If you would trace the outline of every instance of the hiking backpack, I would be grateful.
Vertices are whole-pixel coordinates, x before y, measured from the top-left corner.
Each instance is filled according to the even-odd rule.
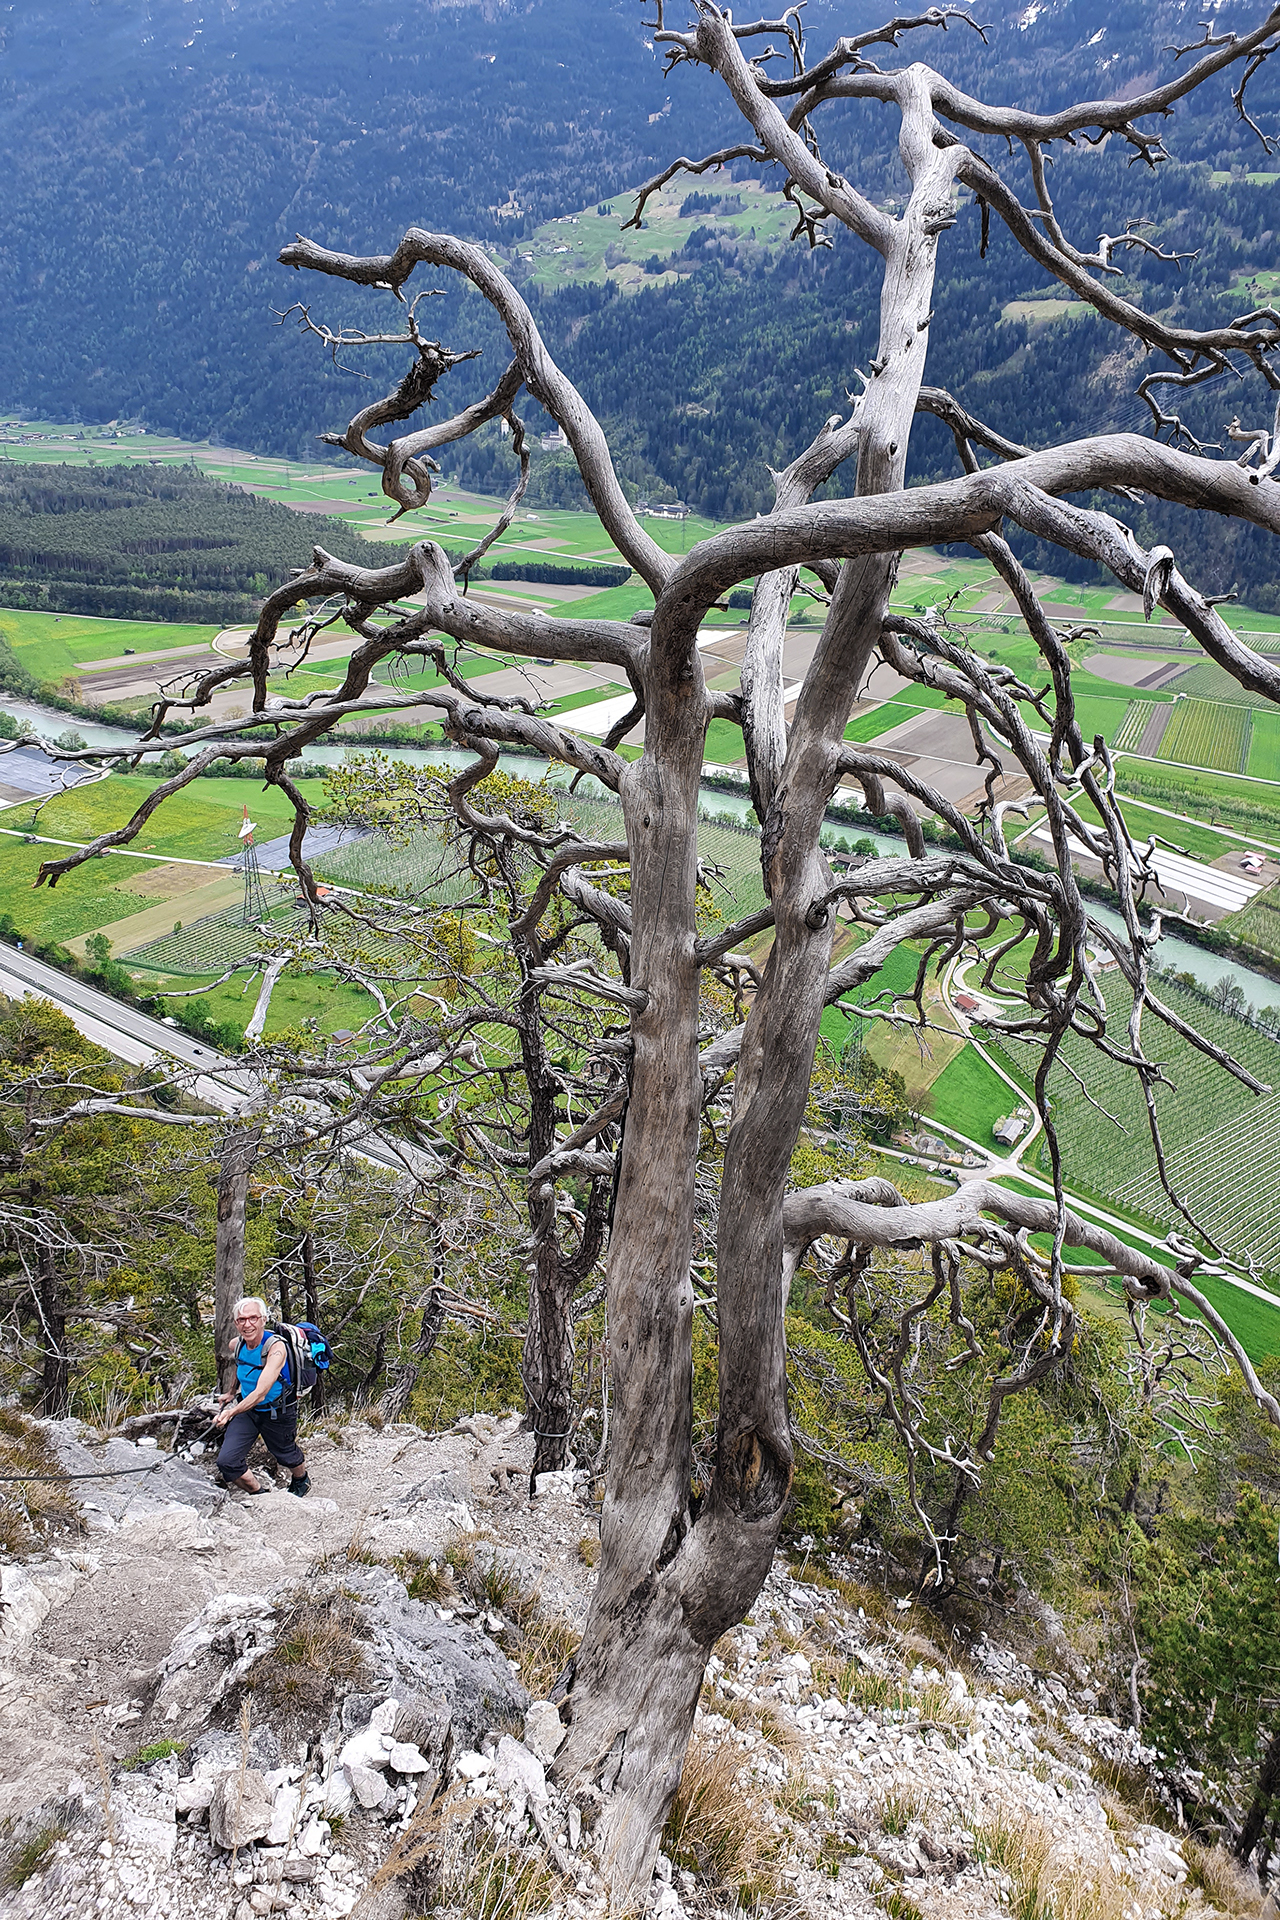
[[[313,1390],[319,1373],[329,1371],[333,1357],[333,1352],[326,1338],[315,1324],[305,1321],[298,1323],[282,1322],[272,1328],[270,1332],[284,1341],[288,1359],[280,1377],[284,1383],[286,1404],[292,1405]]]

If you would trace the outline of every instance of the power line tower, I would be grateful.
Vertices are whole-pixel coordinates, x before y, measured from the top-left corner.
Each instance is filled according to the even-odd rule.
[[[257,824],[250,819],[247,805],[243,809],[243,822],[238,836],[241,846],[241,869],[244,881],[242,925],[255,925],[267,917],[267,905],[254,835]]]

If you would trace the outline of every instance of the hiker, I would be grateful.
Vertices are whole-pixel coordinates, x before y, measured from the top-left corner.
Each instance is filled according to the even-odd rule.
[[[285,1341],[267,1328],[267,1305],[259,1296],[238,1299],[233,1314],[240,1340],[237,1352],[238,1394],[221,1394],[222,1408],[213,1421],[214,1429],[227,1428],[216,1462],[224,1484],[235,1484],[251,1495],[269,1492],[247,1470],[248,1456],[259,1434],[276,1460],[291,1471],[289,1492],[302,1498],[311,1490],[304,1454],[297,1443],[297,1383],[280,1378],[288,1357]]]

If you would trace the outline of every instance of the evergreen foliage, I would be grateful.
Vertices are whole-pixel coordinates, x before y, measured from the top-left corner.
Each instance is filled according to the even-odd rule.
[[[227,623],[253,619],[258,600],[308,561],[313,544],[371,566],[397,563],[401,549],[365,541],[337,518],[305,516],[193,470],[155,464],[94,468],[65,465],[34,466],[0,465],[0,600],[11,606],[144,619]],[[0,667],[12,688],[15,663],[0,655]]]

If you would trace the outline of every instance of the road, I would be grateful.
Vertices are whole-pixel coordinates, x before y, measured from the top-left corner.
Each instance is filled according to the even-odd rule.
[[[245,1065],[191,1039],[188,1035],[48,965],[29,954],[0,943],[0,993],[11,999],[42,997],[52,1002],[71,1019],[84,1037],[130,1065],[142,1067],[173,1061],[199,1071],[189,1091],[203,1104],[223,1113],[234,1113],[257,1089],[257,1078]],[[403,1143],[388,1143],[373,1135],[351,1150],[356,1157],[400,1174],[415,1168],[422,1175],[433,1170],[425,1155]]]

